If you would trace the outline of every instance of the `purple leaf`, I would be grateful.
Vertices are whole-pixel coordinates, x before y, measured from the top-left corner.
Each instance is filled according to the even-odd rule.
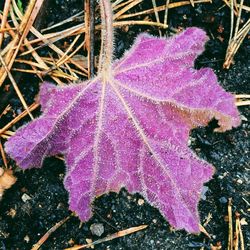
[[[218,131],[224,131],[240,125],[239,114],[234,104],[234,97],[221,88],[212,70],[207,68],[197,70],[193,69],[195,57],[202,53],[207,38],[204,31],[197,28],[190,28],[180,34],[169,39],[157,38],[142,33],[137,39],[133,47],[126,53],[124,57],[113,64],[113,74],[103,81],[99,75],[90,81],[65,87],[57,87],[47,83],[43,84],[40,93],[40,99],[43,113],[41,117],[31,122],[17,131],[6,144],[6,150],[11,157],[15,159],[18,165],[23,168],[40,167],[44,158],[59,153],[64,154],[67,167],[67,172],[64,183],[70,195],[70,209],[76,212],[82,220],[88,220],[91,215],[91,203],[95,197],[110,191],[119,191],[121,187],[126,187],[129,192],[139,192],[167,218],[171,225],[179,229],[183,228],[190,232],[199,232],[199,220],[197,205],[201,194],[203,183],[209,180],[213,173],[213,167],[208,163],[198,158],[187,145],[190,130],[198,126],[205,126],[213,117],[218,120],[219,126]]]

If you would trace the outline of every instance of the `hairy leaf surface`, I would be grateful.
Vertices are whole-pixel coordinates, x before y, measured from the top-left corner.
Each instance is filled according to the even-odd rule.
[[[218,131],[224,131],[240,125],[239,115],[234,103],[234,97],[221,88],[212,70],[208,68],[197,70],[193,68],[195,59],[203,50],[207,38],[204,32],[197,28],[190,28],[180,34],[169,39],[156,38],[146,34],[140,35],[131,49],[119,60],[113,63],[113,75],[106,76],[104,81],[100,75],[90,81],[63,87],[59,87],[46,83],[42,85],[40,93],[40,101],[43,113],[41,117],[36,119],[17,131],[6,144],[6,150],[16,161],[19,166],[23,168],[40,167],[45,157],[58,154],[64,154],[67,167],[67,172],[64,183],[70,195],[70,209],[76,212],[82,220],[88,220],[91,215],[91,203],[95,197],[110,191],[119,191],[121,187],[125,187],[130,193],[139,192],[166,217],[170,224],[178,229],[185,229],[190,232],[199,232],[199,218],[197,208],[203,183],[209,180],[213,173],[213,167],[208,163],[198,158],[187,146],[190,130],[198,126],[204,126],[213,118],[217,118],[219,126]]]

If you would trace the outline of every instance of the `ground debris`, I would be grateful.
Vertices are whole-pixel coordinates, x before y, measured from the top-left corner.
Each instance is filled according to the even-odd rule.
[[[0,199],[1,199],[5,190],[10,188],[16,181],[16,177],[13,175],[13,171],[10,169],[8,169],[0,168]]]

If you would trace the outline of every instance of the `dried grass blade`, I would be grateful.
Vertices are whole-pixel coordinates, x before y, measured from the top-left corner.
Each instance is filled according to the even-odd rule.
[[[166,0],[166,7],[164,17],[164,25],[167,25],[168,13],[169,6],[170,2],[170,0]]]
[[[1,134],[6,133],[6,131],[19,121],[23,118],[28,114],[27,110],[25,110],[17,116],[7,124],[1,129],[0,130],[0,135],[3,135]],[[29,111],[31,112],[35,110],[35,109],[39,107],[39,104],[35,103],[33,103],[33,104],[29,106]]]
[[[38,250],[42,245],[49,237],[53,232],[54,232],[62,225],[68,220],[70,219],[73,214],[73,213],[71,214],[70,215],[59,222],[57,223],[45,233],[41,239],[33,246],[31,250]]]
[[[241,0],[240,5],[238,12],[236,23],[235,30],[234,39],[235,39],[238,32],[241,18],[242,8],[244,1],[245,0]],[[236,4],[235,6],[237,6]]]
[[[247,35],[249,33],[250,29],[250,17],[249,19],[245,24],[238,32],[235,39],[232,40],[228,47],[226,55],[224,64],[223,65],[224,68],[228,69],[230,66],[233,60],[234,55],[236,54],[240,46]]]
[[[8,167],[7,162],[6,155],[3,147],[2,144],[1,139],[0,142],[0,150],[2,158],[5,168],[7,168]]]
[[[229,198],[228,203],[228,245],[227,250],[233,250],[233,229],[232,214],[232,198]]]
[[[155,15],[156,20],[159,24],[160,23],[159,12],[158,14],[156,2],[155,0],[152,0],[153,7]],[[162,36],[162,33],[160,29],[159,31],[159,35]]]
[[[5,26],[12,38],[16,37],[15,36],[15,31],[14,33],[15,28],[11,27],[7,21],[5,25]],[[3,23],[3,16],[0,12],[0,19]],[[2,54],[2,51],[1,52]]]
[[[25,45],[31,53],[33,57],[41,66],[42,67],[48,70],[49,68],[46,64],[38,54],[33,48],[30,44],[27,38],[24,39]],[[19,9],[15,1],[16,0],[13,0],[13,7],[15,11],[15,12],[20,20],[22,20],[24,17],[20,10]],[[32,66],[34,72],[36,72],[36,73],[41,80],[42,80],[41,75],[36,69]],[[61,82],[57,80],[60,80],[55,78],[57,77],[53,76],[51,76],[53,77],[51,78],[60,84],[61,84]],[[36,31],[36,30],[32,25],[30,29],[32,33],[32,31]],[[15,21],[16,21],[14,16],[13,19]]]
[[[241,223],[239,223],[239,234],[240,244],[240,248],[241,250],[245,250],[244,241],[244,237],[242,232]]]
[[[84,40],[71,54],[67,55],[67,51],[66,50],[65,57],[60,58],[58,62],[57,63],[58,66],[60,66],[70,59],[71,58],[84,46],[85,42]],[[78,36],[80,36],[79,34]]]
[[[1,55],[0,58],[0,60],[6,72],[6,73],[8,76],[17,94],[23,106],[28,113],[31,119],[34,119],[31,113],[30,112],[25,100],[24,99],[17,85],[17,84],[14,79],[3,59]]]
[[[238,212],[236,212],[235,215],[236,216],[235,227],[234,242],[234,249],[237,250],[238,250],[239,244],[239,228],[240,220],[239,216],[240,216]]]
[[[132,20],[130,21],[124,21],[114,22],[113,25],[115,27],[120,27],[130,25],[146,25],[159,27],[165,29],[167,28],[167,26],[161,23],[148,21],[138,20]]]
[[[61,32],[58,32],[59,38],[55,39],[51,41],[49,40],[33,27],[32,26],[31,31],[36,37],[40,38],[35,40],[39,41],[43,41],[44,45],[38,47],[21,54],[22,55],[26,55],[30,53],[35,50],[44,46],[48,46],[55,52],[59,55],[62,56],[64,55],[64,52],[52,43],[54,43],[54,42],[69,36],[76,32],[80,30],[80,33],[84,33],[80,29],[84,26],[81,24]],[[87,74],[88,73],[87,70],[82,67],[76,62],[71,58],[69,58],[69,62],[71,63]],[[84,31],[85,33],[85,28]],[[30,44],[32,43],[31,41]]]
[[[32,66],[43,69],[44,70],[48,69],[46,68],[48,67],[45,67],[42,65],[36,62],[28,60],[22,59],[16,59],[15,62],[16,62],[29,65],[30,66]],[[14,70],[14,68],[11,69]],[[42,57],[41,58],[43,61]]]
[[[149,226],[147,225],[140,225],[142,226],[132,227],[118,232],[110,235],[101,239],[95,241],[91,243],[85,245],[77,246],[65,249],[66,250],[78,250],[80,249],[93,247],[95,245],[108,241],[125,236],[145,229]]]
[[[41,33],[46,32],[44,31],[48,31],[50,30],[61,26],[67,23],[72,22],[77,18],[84,13],[84,11],[80,11],[80,12],[62,21],[51,26],[47,28],[41,29]]]
[[[129,14],[124,14],[120,16],[116,19],[124,19],[133,17],[137,16],[150,14],[154,13],[154,8],[146,10],[140,12]],[[169,9],[174,8],[180,7],[183,6],[192,4],[189,2],[191,1],[179,1],[181,2],[169,3]],[[195,4],[202,3],[211,3],[211,0],[198,0],[194,1]],[[156,9],[158,12],[167,10],[166,9],[166,5],[161,5],[163,6],[158,6]]]
[[[142,0],[136,0],[127,5],[122,9],[113,15],[113,18],[114,20],[119,19],[117,18],[126,12],[131,9],[135,6],[142,2]]]
[[[236,93],[235,98],[239,99],[240,98],[250,98],[250,94],[237,94]]]
[[[23,16],[20,11],[15,1],[13,0],[13,9],[11,8],[10,15],[11,13],[12,19],[12,20],[16,28],[18,28],[18,23],[16,18],[13,12],[13,10],[14,9],[15,12],[20,20],[24,19],[23,18]],[[48,67],[43,61],[38,54],[34,51],[32,51],[32,55],[33,57],[41,67],[48,68]],[[33,49],[31,45],[30,45],[28,40],[26,37],[24,40],[25,44],[26,42],[26,47],[31,50]]]
[[[88,54],[88,79],[92,78],[94,75],[94,39],[95,21],[94,23],[95,18],[94,1],[92,0],[85,0],[85,28],[86,26],[85,35],[85,46],[87,50]]]
[[[42,35],[40,32],[39,35],[37,30],[33,31],[36,33],[31,32],[38,38],[29,41],[30,45],[42,42],[44,42],[44,45],[37,47],[39,48],[33,48],[36,50],[43,47],[48,46],[53,43],[67,37],[75,35],[80,33],[84,33],[85,31],[85,27],[83,24],[79,24],[72,27],[71,27],[59,32],[55,32],[47,34]],[[23,53],[20,55],[25,55],[31,53],[30,51],[28,52]],[[25,43],[21,45],[25,47]]]
[[[119,0],[121,1],[116,1],[116,2],[112,4],[112,8],[113,12],[118,9],[124,6],[129,4],[130,3],[134,1],[135,0],[129,0],[125,2],[122,1],[124,0]]]
[[[5,63],[7,67],[8,70],[10,70],[12,66],[20,48],[20,47],[28,33],[35,19],[44,0],[31,0],[28,6],[23,19],[21,23],[20,22],[19,30],[16,34],[15,38],[12,42],[12,46],[17,46],[14,50],[10,49],[7,54],[5,58]],[[0,81],[0,86],[2,85],[7,75],[7,71],[6,71],[3,66],[0,71],[0,76],[1,74]]]
[[[4,6],[2,18],[1,27],[0,26],[1,31],[3,31],[5,29],[7,21],[9,9],[10,8],[10,4],[11,0],[6,0]],[[0,34],[0,50],[1,48],[4,36],[4,32],[2,32]]]
[[[247,101],[238,101],[236,102],[236,106],[246,106],[250,105],[250,100],[245,100]]]
[[[230,30],[229,45],[232,39],[233,33],[234,19],[234,4],[233,0],[231,0],[230,3],[230,7],[231,11],[230,13],[231,23]]]

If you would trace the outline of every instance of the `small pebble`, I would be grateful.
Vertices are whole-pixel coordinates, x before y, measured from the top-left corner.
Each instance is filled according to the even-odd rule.
[[[244,225],[248,225],[248,221],[247,223],[246,218],[242,218],[240,221],[240,224],[244,226]]]
[[[71,238],[68,242],[69,245],[73,246],[75,242],[73,242],[75,241]]]
[[[201,194],[201,198],[202,200],[206,200],[206,192],[210,189],[206,186],[203,186]]]
[[[248,121],[248,120],[244,115],[240,115],[242,121]]]
[[[21,198],[24,203],[27,201],[32,199],[28,194],[24,193]]]
[[[95,223],[91,225],[90,228],[92,234],[97,236],[101,236],[104,232],[104,228],[103,224],[99,223]]]
[[[238,184],[242,184],[244,182],[240,179],[238,179],[237,182]]]
[[[222,197],[219,199],[220,203],[227,203],[228,200],[224,197]]]
[[[93,242],[92,239],[86,238],[86,242],[89,244]]]
[[[142,199],[138,199],[138,204],[139,206],[143,205],[145,201]]]
[[[28,243],[29,243],[30,239],[28,235],[27,234],[24,238],[24,241]]]

